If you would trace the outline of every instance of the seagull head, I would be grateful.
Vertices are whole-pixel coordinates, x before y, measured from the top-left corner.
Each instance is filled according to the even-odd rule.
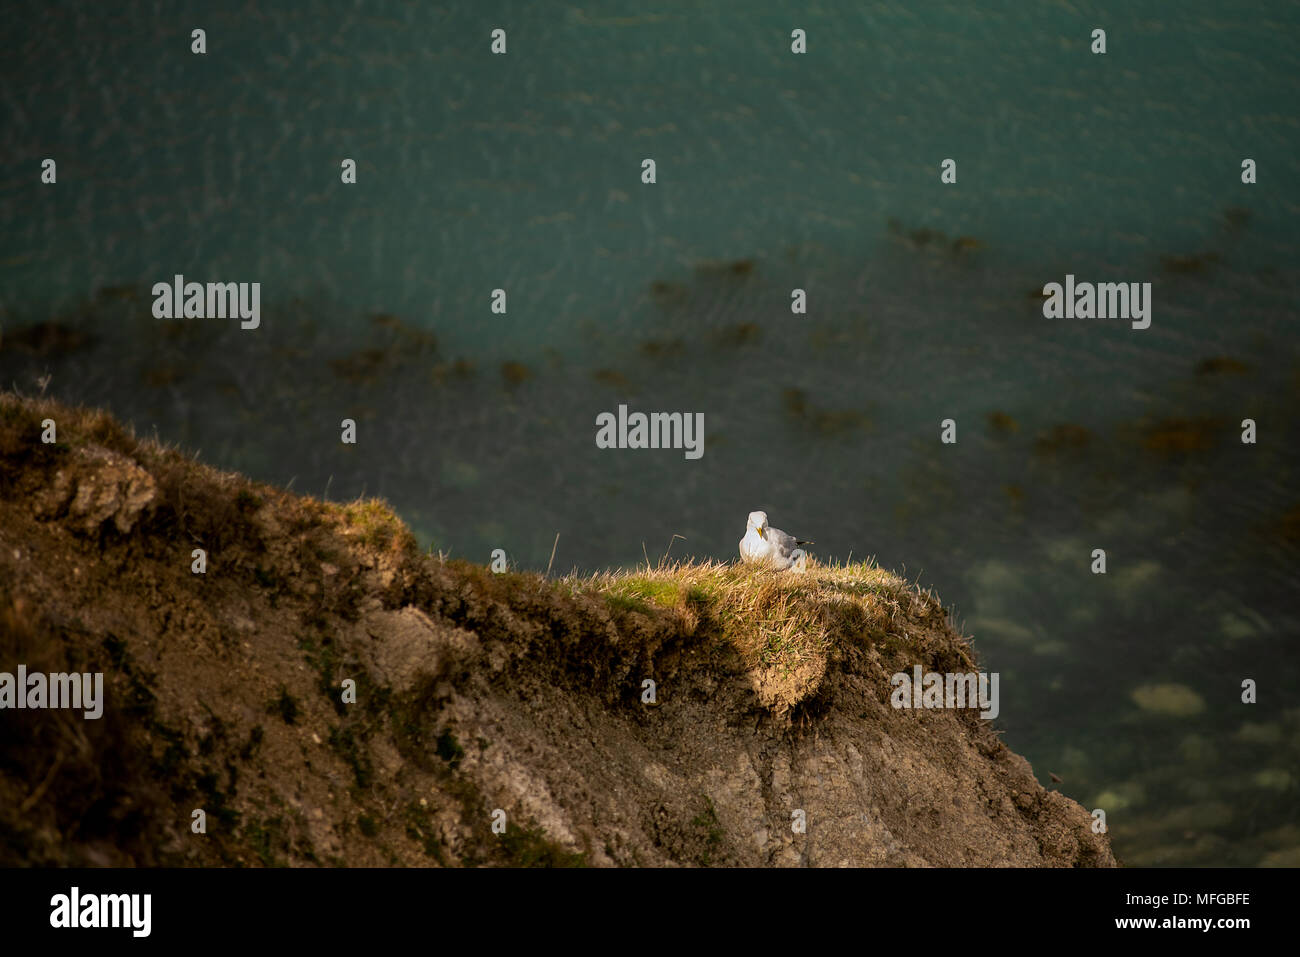
[[[768,522],[767,514],[763,511],[754,511],[749,514],[747,524],[747,531],[752,528],[761,538],[765,536],[765,532]]]

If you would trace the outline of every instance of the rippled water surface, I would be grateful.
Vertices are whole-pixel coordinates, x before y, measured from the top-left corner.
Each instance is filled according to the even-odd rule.
[[[859,3],[473,4],[311,2],[268,13],[230,4],[46,6],[4,32],[0,140],[0,374],[7,385],[103,406],[214,464],[333,499],[382,494],[432,547],[481,562],[500,546],[521,566],[545,568],[558,531],[557,567],[592,569],[671,554],[729,559],[755,507],[832,558],[870,555],[933,588],[956,609],[988,669],[1002,674],[1000,728],[1043,780],[1108,817],[1116,850],[1128,864],[1300,864],[1300,673],[1296,600],[1300,554],[1298,278],[1300,7],[1284,3]],[[227,320],[155,321],[148,288],[179,273],[192,280],[261,282],[262,326],[246,333]],[[596,448],[595,417],[622,403],[634,410],[704,412],[705,455]],[[1152,325],[1043,318],[1040,290],[1065,278],[1152,283]],[[508,54],[488,54],[490,29],[507,29]],[[337,442],[342,418],[358,421],[358,446]],[[38,183],[43,158],[58,161],[58,185]],[[1258,705],[1240,703],[1242,679],[1260,682]],[[188,52],[193,27],[207,30],[208,54]],[[793,28],[808,31],[808,54],[788,52]],[[1093,28],[1107,29],[1107,54],[1088,52]],[[357,185],[339,183],[342,159],[357,160]],[[792,289],[807,291],[808,315],[790,314]],[[1258,162],[1258,184],[1240,183],[1244,157]],[[939,183],[944,158],[957,160],[958,183]],[[957,444],[939,443],[942,419],[956,421]],[[1106,549],[1107,575],[1091,574],[1093,549]],[[640,182],[645,157],[657,161],[657,184]],[[490,311],[494,288],[508,291],[507,313]],[[1257,422],[1258,443],[1240,442],[1244,418]]]

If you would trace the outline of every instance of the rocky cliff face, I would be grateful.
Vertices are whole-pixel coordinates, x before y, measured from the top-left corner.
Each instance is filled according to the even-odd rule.
[[[803,577],[723,565],[690,565],[581,579],[507,573],[421,554],[408,530],[380,503],[331,504],[295,496],[199,465],[181,453],[137,440],[105,414],[0,395],[0,672],[104,672],[106,704],[99,721],[68,710],[0,710],[0,864],[641,865],[1109,866],[1115,859],[1082,807],[1041,785],[974,710],[897,710],[890,706],[890,676],[900,671],[974,672],[973,655],[933,596],[876,567],[814,567]],[[41,442],[45,419],[55,421],[57,443]],[[207,833],[191,827],[201,809]]]

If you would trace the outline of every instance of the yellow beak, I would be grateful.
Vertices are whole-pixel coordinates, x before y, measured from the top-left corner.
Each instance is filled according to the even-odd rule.
[[[761,527],[756,527],[756,530],[760,538],[765,538],[763,528]]]

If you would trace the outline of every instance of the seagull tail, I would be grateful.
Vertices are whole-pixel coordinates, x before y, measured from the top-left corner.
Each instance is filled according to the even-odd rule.
[[[811,545],[816,543],[812,541],[796,540],[796,546]]]

